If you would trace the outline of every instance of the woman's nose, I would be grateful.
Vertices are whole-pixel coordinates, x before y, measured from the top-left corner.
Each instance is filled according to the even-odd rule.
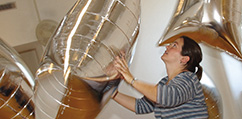
[[[166,46],[166,49],[168,49],[170,45],[170,44]]]

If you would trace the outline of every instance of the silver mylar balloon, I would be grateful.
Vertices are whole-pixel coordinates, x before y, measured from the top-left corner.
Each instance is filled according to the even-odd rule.
[[[137,36],[139,31],[140,7],[140,0],[78,0],[71,10],[66,15],[49,41],[47,48],[37,73],[36,79],[35,102],[36,107],[35,110],[37,119],[62,118],[78,118],[89,119],[94,118],[97,116],[101,109],[110,98],[112,92],[119,83],[119,79],[116,79],[117,70],[114,70],[112,62],[115,56],[119,55],[119,51],[123,51],[126,55],[126,60],[130,63],[132,57]]]
[[[213,47],[226,52],[231,55],[235,58],[242,61],[242,56],[240,42],[242,37],[240,28],[241,24],[241,15],[242,17],[241,8],[241,0],[180,0],[177,5],[176,10],[166,30],[160,40],[159,43],[160,46],[174,41],[177,37],[184,35],[188,36],[199,42],[203,42]]]
[[[1,119],[26,118],[33,119],[35,118],[34,111],[33,93],[34,83],[34,78],[31,72],[27,66],[20,57],[18,53],[12,48],[5,43],[0,38],[0,117]]]

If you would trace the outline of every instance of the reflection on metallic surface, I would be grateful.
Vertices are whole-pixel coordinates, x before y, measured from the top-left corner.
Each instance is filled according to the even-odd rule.
[[[91,118],[89,119],[95,118],[96,115],[100,112],[101,108],[97,108],[95,107],[99,107],[100,98],[99,94],[94,91],[96,90],[92,90],[92,88],[84,81],[75,76],[70,76],[68,80],[68,84],[67,87],[71,88],[65,91],[66,95],[66,96],[62,101],[63,104],[70,106],[70,108],[74,108],[73,109],[69,109],[64,106],[61,106],[57,115],[57,119],[58,118],[66,119],[70,117],[70,116],[70,114],[78,114],[76,115],[72,115],[71,117],[74,118],[79,118],[86,119]],[[81,109],[83,110],[80,110],[80,107],[86,107]]]
[[[71,10],[67,14],[63,19],[47,45],[47,49],[41,62],[40,67],[37,72],[35,89],[35,110],[37,119],[60,118],[95,118],[105,104],[110,99],[110,95],[114,89],[115,90],[119,83],[119,79],[114,78],[118,71],[114,71],[112,62],[115,56],[119,55],[119,51],[123,51],[126,55],[127,60],[130,64],[135,49],[135,45],[139,30],[140,8],[140,0],[78,0]]]
[[[204,87],[203,86],[204,90],[205,101],[207,105],[208,109],[209,119],[218,119],[222,118],[222,115],[221,108],[222,110],[221,106],[219,109],[219,103],[217,101],[218,97],[214,95],[212,90],[214,90],[205,86]]]
[[[47,43],[49,39],[55,30],[58,24],[57,22],[53,20],[46,19],[41,21],[40,21],[37,26],[36,29],[36,36],[39,42],[44,46],[46,46]]]
[[[21,59],[17,52],[6,44],[0,39],[0,117],[1,119],[20,118],[26,118],[33,119],[35,118],[34,111],[33,95],[34,82],[34,78],[24,62]]]
[[[200,82],[202,83],[204,96],[205,96],[205,101],[207,106],[209,117],[209,119],[222,119],[223,117],[223,112],[222,99],[220,93],[217,88],[217,86],[216,88],[213,82],[205,72],[203,72],[203,74],[202,78]]]
[[[174,41],[178,37],[182,35],[188,36],[199,42],[203,42],[213,47],[226,52],[231,55],[238,60],[242,60],[242,53],[240,44],[242,35],[240,30],[242,13],[241,12],[241,0],[180,0],[177,6],[177,8],[165,32],[159,41],[159,45],[163,45]]]

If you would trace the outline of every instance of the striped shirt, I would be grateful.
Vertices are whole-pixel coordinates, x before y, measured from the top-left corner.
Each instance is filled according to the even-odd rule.
[[[135,108],[136,114],[142,114],[154,112],[156,118],[159,119],[188,119],[190,118],[195,119],[199,118],[200,119],[208,118],[207,106],[206,105],[202,88],[202,86],[199,81],[195,73],[193,73],[188,71],[179,74],[166,85],[167,80],[168,82],[168,78],[167,76],[162,79],[158,84],[157,93],[157,102],[155,103],[151,101],[145,97],[139,98],[141,99],[136,99],[136,103]]]

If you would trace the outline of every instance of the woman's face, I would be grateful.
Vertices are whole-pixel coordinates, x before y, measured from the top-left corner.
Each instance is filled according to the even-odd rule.
[[[175,62],[180,63],[180,60],[182,57],[181,53],[183,44],[184,44],[184,42],[183,38],[178,38],[178,39],[174,41],[174,42],[167,46],[166,45],[166,50],[162,56],[161,57],[162,60],[166,63],[171,63]]]

